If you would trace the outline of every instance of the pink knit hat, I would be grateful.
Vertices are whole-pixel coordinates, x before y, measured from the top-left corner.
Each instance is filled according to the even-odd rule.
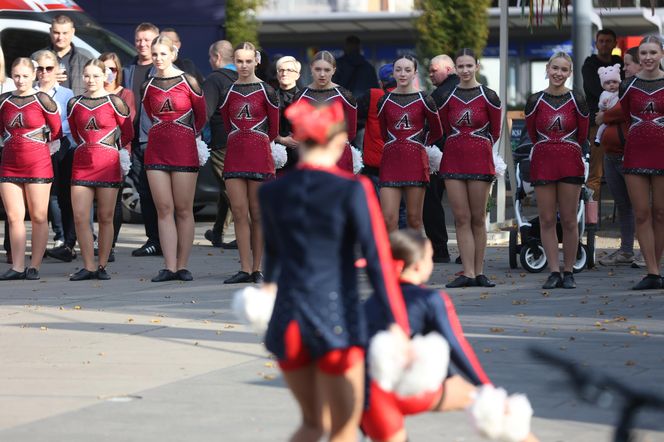
[[[606,82],[612,80],[616,81],[621,82],[621,78],[620,74],[621,68],[620,64],[616,64],[608,67],[601,67],[598,69],[598,73],[602,86]]]

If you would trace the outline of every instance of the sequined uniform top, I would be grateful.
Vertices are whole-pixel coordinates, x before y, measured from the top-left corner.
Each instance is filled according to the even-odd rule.
[[[385,142],[379,171],[380,185],[386,187],[425,186],[429,181],[429,162],[425,147],[442,136],[442,130],[435,103],[431,97],[426,97],[420,92],[404,94],[389,92],[378,101],[378,115],[382,137]]]
[[[152,77],[143,84],[142,99],[143,107],[153,124],[148,133],[148,141],[145,154],[145,169],[150,170],[159,170],[183,172],[197,172],[199,168],[199,162],[196,138],[207,121],[206,112],[206,105],[201,88],[195,78],[187,73],[167,78],[157,77]]]
[[[265,282],[277,282],[278,291],[265,342],[268,349],[280,359],[285,357],[284,332],[293,319],[299,326],[304,344],[314,359],[332,350],[366,345],[368,337],[367,323],[361,305],[355,263],[358,251],[366,258],[369,281],[379,302],[377,308],[388,323],[396,322],[408,330],[407,316],[393,266],[386,229],[372,183],[368,178],[343,171],[337,167],[325,168],[298,165],[296,169],[261,187],[259,193],[265,242],[264,265]]]
[[[457,86],[442,97],[442,105],[439,111],[440,119],[446,136],[440,168],[440,176],[445,179],[493,181],[495,174],[495,169],[493,159],[493,144],[500,138],[501,128],[501,103],[495,91],[481,85],[473,88],[461,88]]]
[[[353,172],[353,161],[352,154],[349,143],[355,139],[357,132],[357,103],[350,91],[340,86],[336,86],[328,89],[315,89],[307,87],[302,90],[296,97],[294,102],[301,100],[307,100],[313,104],[320,103],[331,103],[338,100],[342,105],[344,110],[346,127],[349,142],[348,142],[342,155],[337,164],[341,169],[349,172]]]
[[[560,95],[554,95],[541,91],[530,96],[527,101],[525,110],[527,131],[534,144],[530,156],[530,177],[533,185],[542,185],[559,181],[574,184],[582,184],[584,180],[584,167],[582,159],[582,151],[579,140],[583,143],[588,138],[589,124],[589,110],[584,98],[578,93],[570,91]]]
[[[275,166],[271,151],[270,142],[274,140],[279,133],[279,101],[276,91],[266,83],[262,82],[244,84],[234,83],[227,91],[221,105],[220,110],[224,126],[230,129],[228,136],[227,149],[223,173],[224,179],[237,178],[256,180],[265,180],[275,177]]]
[[[8,92],[0,96],[0,129],[4,142],[1,155],[0,170],[0,182],[31,183],[49,183],[53,181],[53,170],[48,142],[59,139],[62,135],[62,123],[56,102],[47,94],[40,92],[26,96],[18,96]]]
[[[96,187],[120,187],[124,182],[119,159],[119,150],[124,146],[129,146],[134,134],[133,126],[128,105],[118,96],[111,94],[102,97],[90,98],[82,95],[73,98],[68,102],[67,116],[74,139],[79,144],[74,153],[71,181],[72,185]]]
[[[654,175],[664,175],[664,79],[647,80],[634,77],[624,81],[620,88],[620,103],[629,128],[626,139],[624,151],[623,170],[625,174]]]

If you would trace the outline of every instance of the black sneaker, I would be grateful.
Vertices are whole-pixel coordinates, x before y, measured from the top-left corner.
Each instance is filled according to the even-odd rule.
[[[70,262],[76,259],[76,253],[72,248],[62,245],[64,246],[57,247],[47,250],[46,254],[50,257],[57,259],[64,262]]]
[[[136,257],[151,256],[162,256],[161,246],[149,243],[145,243],[144,245],[139,248],[132,251],[132,256]]]
[[[96,272],[94,271],[90,271],[84,268],[82,268],[77,272],[75,273],[70,276],[70,281],[76,281],[91,280],[96,278]]]
[[[572,289],[576,288],[574,277],[572,272],[567,272],[567,271],[563,273],[562,286],[562,288],[568,289]]]
[[[261,271],[253,271],[251,275],[252,278],[254,283],[260,284],[264,282],[264,276]]]
[[[490,281],[485,275],[481,274],[476,276],[475,281],[476,281],[476,285],[482,287],[494,287],[497,285],[496,284]]]
[[[251,283],[254,282],[253,276],[247,272],[241,271],[239,271],[234,275],[227,279],[222,282],[225,284],[247,283]]]
[[[663,283],[662,279],[660,275],[651,274],[647,274],[641,281],[632,287],[632,290],[642,290],[659,289],[663,289]]]
[[[25,279],[26,273],[26,271],[19,272],[11,268],[4,273],[0,275],[0,280],[20,280]]]
[[[436,248],[434,249],[433,258],[433,262],[436,263],[450,263],[451,259],[450,258],[449,251],[445,248]]]
[[[114,248],[112,248],[109,254],[108,260],[106,261],[111,262],[115,262],[115,257]]]
[[[454,280],[446,285],[447,288],[471,287],[473,287],[477,285],[475,279],[476,278],[470,278],[464,275],[460,275]]]
[[[39,272],[36,268],[30,267],[26,269],[25,274],[25,279],[28,280],[38,280],[40,279]]]
[[[97,274],[95,275],[98,280],[109,280],[112,278],[111,277],[108,273],[105,268],[100,265],[95,273]]]
[[[460,264],[458,265],[462,264],[462,261],[460,256],[458,256],[455,260],[455,264]]]
[[[176,274],[179,280],[184,281],[191,281],[193,280],[193,276],[191,272],[189,270],[185,269],[181,269],[176,272]]]
[[[222,247],[222,239],[221,235],[215,235],[213,231],[213,230],[210,229],[205,231],[204,235],[205,239],[209,240],[211,243],[212,247]]]
[[[221,246],[224,249],[234,250],[238,249],[237,242],[238,241],[234,240],[233,241],[226,243],[222,243]]]
[[[178,279],[178,275],[174,272],[168,269],[163,269],[158,272],[157,276],[154,277],[150,280],[153,282],[162,282],[174,280]]]
[[[560,272],[552,272],[545,282],[542,287],[544,289],[548,289],[559,288],[563,286],[563,280],[561,276]]]

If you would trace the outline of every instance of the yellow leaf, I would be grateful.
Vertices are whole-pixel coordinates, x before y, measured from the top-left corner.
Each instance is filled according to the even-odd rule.
[[[490,328],[490,331],[494,333],[501,333],[505,331],[504,328],[498,327],[494,327]]]
[[[40,330],[45,331],[47,330],[47,327],[46,326],[42,326],[41,325]]]
[[[151,319],[150,322],[153,323],[160,323],[161,321],[161,319]]]
[[[81,306],[79,305],[77,305],[73,307],[75,308],[73,309],[77,310],[81,310]]]

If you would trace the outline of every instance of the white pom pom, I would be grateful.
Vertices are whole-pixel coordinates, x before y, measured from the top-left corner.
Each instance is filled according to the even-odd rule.
[[[205,165],[205,164],[209,158],[210,154],[210,152],[206,143],[202,141],[203,140],[199,137],[196,138],[196,143],[199,162],[200,167],[201,166]]]
[[[237,318],[242,321],[249,324],[257,333],[262,334],[266,332],[272,313],[276,296],[254,287],[247,287],[238,291],[234,295],[232,303],[232,308]]]
[[[478,389],[475,400],[467,409],[474,427],[483,436],[492,439],[496,439],[502,434],[507,394],[505,390],[501,388],[496,388],[490,385],[484,385]]]
[[[279,169],[283,168],[286,163],[288,158],[287,153],[286,147],[283,145],[278,143],[272,142],[271,145],[271,149],[273,160],[275,165],[275,169]]]
[[[507,168],[507,166],[503,158],[495,151],[493,151],[493,159],[495,171],[498,176],[503,177]]]
[[[441,164],[443,152],[436,146],[425,146],[426,151],[429,160],[430,174],[434,174],[434,173],[438,172]]]
[[[407,362],[407,355],[406,350],[392,333],[388,331],[383,331],[378,333],[372,338],[369,346],[368,355],[369,371],[372,378],[384,391],[393,391],[402,374]]]
[[[59,151],[61,145],[60,140],[56,140],[48,143],[50,154],[51,155],[53,155]]]
[[[394,390],[398,395],[404,397],[418,395],[425,392],[435,391],[441,386],[447,374],[450,355],[450,351],[449,344],[439,333],[431,332],[424,336],[415,336],[411,341],[414,358],[408,367],[406,367]]]
[[[533,414],[533,410],[527,397],[522,394],[514,394],[509,396],[505,413],[502,432],[499,439],[504,442],[520,442],[524,440],[530,432],[530,422]]]
[[[129,152],[126,149],[122,148],[119,151],[119,161],[122,174],[123,177],[127,176],[128,173],[131,167],[131,160]]]
[[[361,151],[354,146],[351,145],[351,149],[353,164],[353,174],[357,174],[362,170],[363,166],[363,162],[362,155]]]

